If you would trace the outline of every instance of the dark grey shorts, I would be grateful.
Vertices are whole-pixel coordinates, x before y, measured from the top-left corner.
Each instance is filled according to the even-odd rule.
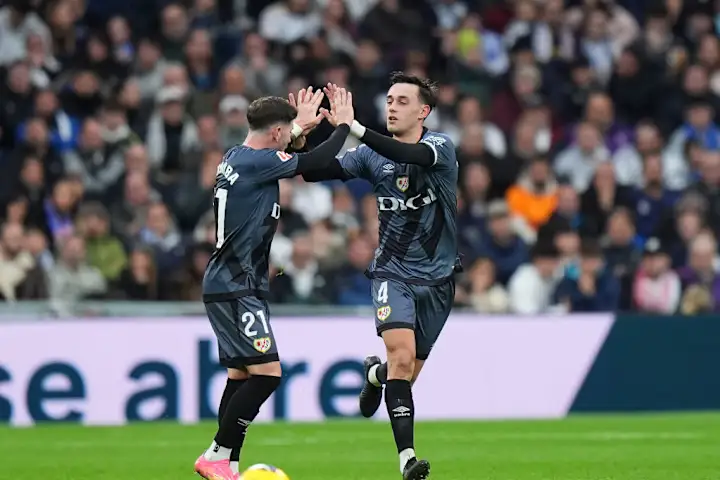
[[[268,305],[266,301],[253,296],[249,296],[223,301],[205,303],[206,311],[218,342],[220,364],[229,368],[242,368],[242,366],[270,363],[279,360],[277,347],[270,323]]]
[[[401,328],[407,328],[415,330],[416,348],[416,358],[422,360],[427,359],[449,316],[454,301],[455,289],[454,281],[449,281],[444,284],[436,286],[427,286],[404,283],[395,280],[379,279],[372,279],[372,292],[375,311],[375,322],[378,335],[387,330]]]

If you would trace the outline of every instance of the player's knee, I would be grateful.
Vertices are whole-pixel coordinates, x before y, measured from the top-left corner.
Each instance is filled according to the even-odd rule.
[[[388,348],[387,354],[388,362],[388,379],[405,379],[410,380],[413,375],[415,356],[414,349],[406,347],[395,347],[391,348]]]
[[[280,362],[272,362],[270,363],[247,366],[248,371],[251,376],[256,375],[274,377],[280,378],[282,375],[282,370]]]

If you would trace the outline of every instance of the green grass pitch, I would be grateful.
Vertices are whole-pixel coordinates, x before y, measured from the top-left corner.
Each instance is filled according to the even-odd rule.
[[[432,478],[438,480],[720,480],[720,414],[688,414],[684,415],[582,416],[559,421],[419,423],[416,434],[417,452],[432,463]],[[50,426],[28,429],[0,428],[0,479],[39,478],[51,480],[170,480],[193,479],[192,463],[212,439],[214,424],[200,425],[143,424],[116,428],[86,428],[74,426]],[[251,427],[243,454],[242,467],[254,463],[270,463],[285,469],[293,480],[399,480],[398,465],[389,424],[364,421],[336,421],[320,424],[270,424]]]

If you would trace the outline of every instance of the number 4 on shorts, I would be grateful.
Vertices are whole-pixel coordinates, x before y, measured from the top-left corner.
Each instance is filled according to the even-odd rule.
[[[387,303],[388,301],[388,283],[387,281],[383,281],[380,285],[377,296],[377,301],[381,303]]]

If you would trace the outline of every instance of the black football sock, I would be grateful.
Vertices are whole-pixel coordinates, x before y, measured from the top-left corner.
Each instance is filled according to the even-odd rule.
[[[216,444],[222,447],[238,450],[238,456],[240,448],[243,444],[245,435],[248,427],[255,418],[259,412],[260,408],[281,383],[281,377],[258,375],[252,375],[243,385],[238,388],[228,403],[226,411],[221,420],[215,439]]]
[[[387,384],[388,366],[386,362],[370,369],[368,381],[373,384],[377,386],[375,380],[381,385]],[[373,371],[374,373],[374,379],[373,376]]]
[[[230,400],[239,387],[243,385],[248,379],[243,379],[239,380],[235,379],[228,379],[221,398],[218,415],[218,424],[220,425],[222,417],[223,417],[227,409]],[[230,462],[239,462],[240,450],[242,446],[241,444],[239,448],[233,448],[230,454]]]
[[[221,399],[218,412],[218,424],[220,424],[221,420],[225,413],[229,404],[230,400],[233,396],[239,387],[245,383],[247,379],[238,380],[232,379],[228,379],[224,390]]]
[[[385,392],[385,400],[397,448],[399,453],[403,452],[409,449],[414,449],[414,405],[412,395],[411,385],[409,381],[393,379],[387,381]]]

